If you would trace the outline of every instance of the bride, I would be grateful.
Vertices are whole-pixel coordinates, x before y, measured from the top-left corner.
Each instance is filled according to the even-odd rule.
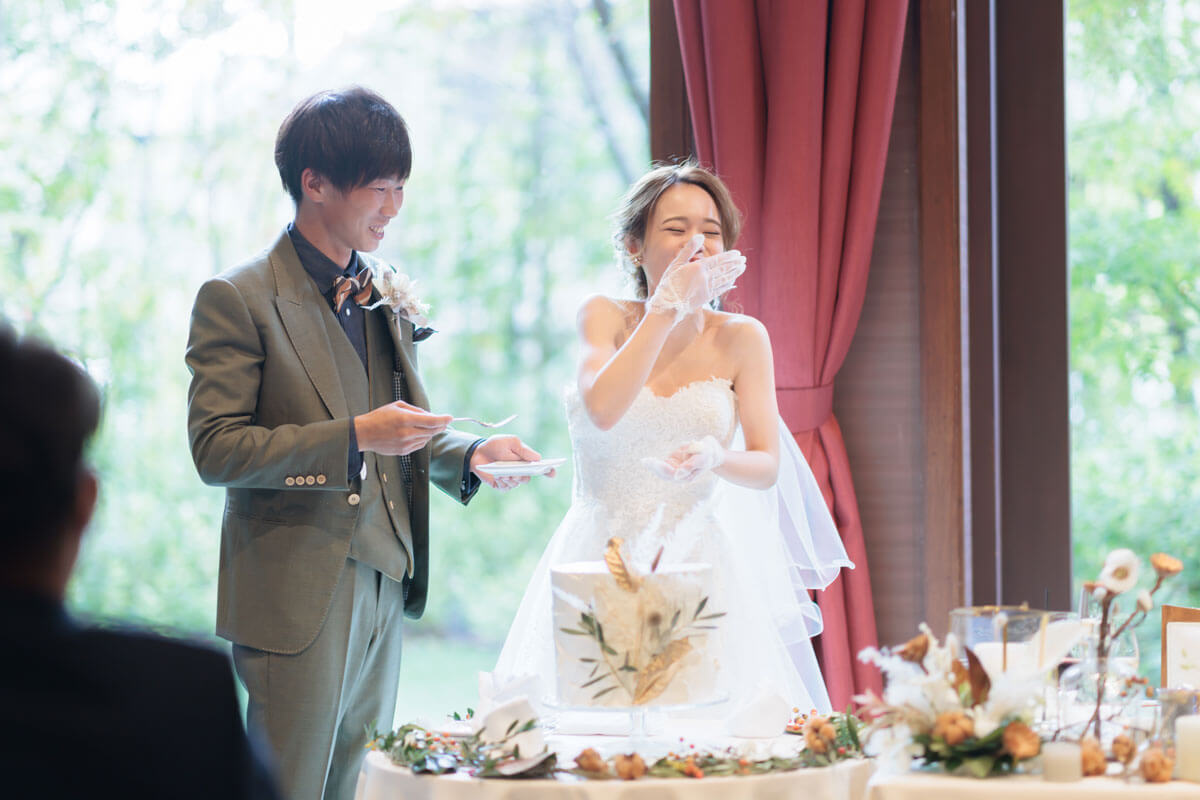
[[[829,701],[809,637],[820,632],[820,615],[808,592],[828,585],[842,566],[851,566],[812,474],[777,412],[771,345],[765,327],[753,318],[712,308],[745,267],[745,259],[731,247],[739,236],[740,218],[727,188],[717,176],[693,163],[655,167],[632,186],[615,217],[614,242],[635,283],[637,301],[592,296],[577,314],[581,353],[577,385],[567,392],[567,418],[576,466],[572,504],[535,570],[490,679],[498,700],[504,686],[520,685],[536,701],[553,697],[554,649],[551,627],[550,566],[601,559],[608,538],[621,535],[635,564],[648,565],[661,550],[663,563],[704,561],[713,564],[725,618],[721,626],[722,675],[730,698],[714,716],[726,715],[757,697],[782,698],[789,709],[829,711]]]

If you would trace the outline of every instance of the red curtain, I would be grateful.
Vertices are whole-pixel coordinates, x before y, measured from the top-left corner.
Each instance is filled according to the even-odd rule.
[[[733,299],[767,326],[773,342],[780,411],[819,480],[855,567],[817,596],[826,624],[817,648],[833,706],[844,709],[853,693],[880,688],[879,672],[858,662],[857,651],[878,642],[864,540],[844,439],[832,411],[833,381],[849,349],[863,303],[885,165],[908,0],[674,0],[698,156],[725,178],[746,220],[738,246],[747,256],[749,266]]]

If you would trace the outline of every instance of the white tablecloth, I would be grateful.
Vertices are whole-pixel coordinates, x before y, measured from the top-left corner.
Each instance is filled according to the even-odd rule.
[[[1050,783],[1043,781],[1040,775],[1021,775],[979,779],[924,773],[908,773],[897,775],[876,775],[870,782],[867,800],[1093,800],[1097,798],[1124,798],[1152,800],[1173,800],[1177,798],[1200,800],[1200,784],[1177,781],[1161,784],[1146,784],[1140,781],[1126,782],[1118,778],[1098,777],[1071,783]]]
[[[848,761],[829,767],[753,776],[665,779],[645,778],[634,781],[587,781],[568,776],[555,780],[475,779],[457,775],[417,776],[394,765],[379,751],[368,753],[360,774],[355,800],[568,800],[667,800],[675,798],[690,800],[862,800],[873,767],[869,761]]]

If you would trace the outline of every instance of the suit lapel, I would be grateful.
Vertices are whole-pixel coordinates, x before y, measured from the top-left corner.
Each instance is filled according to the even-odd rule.
[[[398,317],[389,308],[381,307],[374,312],[382,315],[393,342],[397,363],[404,375],[409,396],[408,402],[429,411],[429,402],[417,371],[415,350],[412,338],[413,325],[408,321]]]
[[[276,306],[287,334],[310,380],[333,418],[338,419],[350,416],[341,378],[338,373],[333,348],[328,334],[325,317],[328,310],[324,300],[303,268],[289,237],[284,230],[270,252],[269,259],[276,282]]]

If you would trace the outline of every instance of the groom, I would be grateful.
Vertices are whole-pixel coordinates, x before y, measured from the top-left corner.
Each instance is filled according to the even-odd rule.
[[[352,798],[369,726],[390,727],[395,708],[403,616],[420,617],[425,605],[428,579],[428,491],[431,482],[465,505],[483,481],[503,490],[527,479],[493,479],[475,468],[496,460],[536,460],[540,456],[511,435],[482,439],[448,429],[452,417],[430,413],[417,366],[416,302],[365,309],[381,299],[371,280],[390,268],[370,257],[401,207],[412,160],[406,125],[393,107],[376,94],[358,87],[318,94],[299,102],[278,130],[274,157],[283,183],[296,205],[294,220],[266,252],[203,283],[195,302],[185,360],[193,375],[188,397],[188,432],[193,459],[204,482],[226,487],[219,570],[217,632],[232,642],[236,669],[249,693],[248,722],[263,731],[277,754],[281,784],[292,799]]]

